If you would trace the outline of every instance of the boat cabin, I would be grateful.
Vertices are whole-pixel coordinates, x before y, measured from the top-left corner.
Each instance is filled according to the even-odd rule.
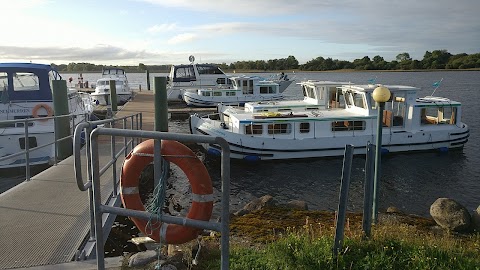
[[[49,82],[49,78],[61,79],[60,75],[48,65],[27,63],[23,64],[15,63],[2,63],[0,66],[0,82],[1,100],[2,104],[13,102],[26,101],[52,101],[52,93]]]
[[[202,88],[197,90],[197,95],[204,97],[223,97],[230,98],[250,96],[259,96],[276,95],[280,93],[279,88],[280,88],[279,84],[272,81],[269,81],[257,76],[242,76],[238,77],[232,77],[230,78],[232,85],[231,87],[211,88]],[[221,101],[229,101],[226,99],[224,100],[218,100]]]
[[[126,77],[126,74],[124,69],[115,67],[112,67],[108,68],[104,68],[102,71],[102,77],[110,78],[121,77]]]
[[[183,65],[172,65],[168,79],[172,86],[189,86],[200,85],[207,86],[228,85],[232,85],[227,76],[218,66],[211,64],[187,64]]]

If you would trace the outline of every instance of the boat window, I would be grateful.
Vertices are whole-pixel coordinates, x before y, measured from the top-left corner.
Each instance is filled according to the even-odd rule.
[[[207,92],[206,91],[202,92],[202,96],[211,96],[211,92]]]
[[[242,83],[242,89],[244,94],[253,94],[253,80],[243,80]]]
[[[360,130],[365,130],[366,125],[365,122],[366,121],[333,121],[332,124],[332,131],[341,131]]]
[[[291,124],[281,123],[283,124],[269,124],[268,127],[268,134],[287,134],[291,132],[291,127],[290,129]]]
[[[30,149],[38,146],[37,143],[36,137],[28,137],[28,140],[27,140],[23,137],[24,138],[19,138],[19,144],[21,149],[24,150],[26,149],[26,141],[28,141],[28,144]]]
[[[230,79],[226,78],[217,78],[216,82],[217,84],[226,85],[224,84],[231,85],[232,83],[232,81]]]
[[[178,67],[175,71],[173,82],[183,82],[194,81],[196,80],[195,73],[193,67],[194,66],[187,66],[183,67]]]
[[[361,108],[366,108],[364,100],[364,95],[361,93],[353,93],[352,95],[354,103],[355,106]]]
[[[13,83],[14,91],[38,91],[39,89],[39,83],[38,85],[39,80],[38,76],[33,73],[27,72],[19,72],[13,74]]]
[[[224,74],[224,72],[218,67],[210,65],[197,65],[197,69],[199,74]]]
[[[215,91],[214,93],[213,91],[213,96],[222,96],[222,92],[220,91]]]
[[[245,134],[262,134],[263,130],[263,126],[260,124],[246,124],[245,127]]]
[[[227,91],[226,94],[226,96],[235,96],[236,94],[236,92],[234,91]]]
[[[308,86],[304,86],[304,96],[306,97],[315,99],[316,95],[315,97],[315,92],[313,87]]]
[[[0,91],[7,91],[8,89],[8,77],[6,72],[0,72]]]
[[[385,103],[385,109],[383,117],[384,117],[384,124],[388,126],[404,126],[404,121],[406,114],[406,102],[405,104],[406,97],[406,93],[392,92],[391,96],[389,101]]]
[[[422,108],[420,116],[421,118],[421,125],[427,125],[446,124],[450,124],[452,125],[456,124],[456,116],[457,112],[456,107],[448,106],[443,107],[430,107]]]
[[[300,133],[308,133],[310,130],[310,123],[300,123]]]
[[[344,96],[346,105],[349,106],[353,106],[353,102],[352,93],[350,92],[346,92]]]
[[[276,92],[274,87],[272,86],[261,86],[260,89],[260,93],[263,94],[274,94]]]

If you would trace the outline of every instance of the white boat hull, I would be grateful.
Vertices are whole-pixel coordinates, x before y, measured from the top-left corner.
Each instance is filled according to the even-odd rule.
[[[196,134],[223,137],[230,145],[231,158],[237,159],[258,160],[291,159],[343,156],[346,144],[354,145],[354,154],[365,154],[367,143],[374,143],[376,139],[373,130],[343,132],[337,136],[329,137],[302,137],[295,138],[283,135],[273,136],[269,138],[261,137],[240,135],[229,131],[230,127],[222,127],[221,121],[202,118],[194,115],[190,117],[191,133]],[[402,152],[428,150],[443,150],[462,147],[468,141],[469,131],[467,125],[463,124],[462,128],[456,128],[448,125],[442,133],[437,129],[433,131],[405,132],[394,133],[391,129],[384,129],[382,139],[382,152]],[[220,149],[217,145],[201,144],[210,154],[220,154]]]
[[[271,95],[257,96],[253,95],[249,96],[243,96],[228,98],[230,97],[217,97],[213,96],[207,97],[200,96],[195,93],[191,93],[187,92],[183,96],[185,102],[188,106],[207,107],[215,107],[219,104],[244,106],[243,105],[248,102],[259,101],[273,101],[285,99],[283,95]]]
[[[100,94],[92,93],[91,96],[95,103],[95,104],[100,105],[110,105],[110,94],[108,93]],[[118,94],[117,92],[117,105],[121,105],[125,104],[128,100],[130,100],[132,95],[131,93],[123,94]]]

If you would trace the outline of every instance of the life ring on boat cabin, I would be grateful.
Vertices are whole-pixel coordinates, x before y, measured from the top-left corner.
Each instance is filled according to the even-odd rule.
[[[191,149],[177,141],[167,140],[161,140],[161,154],[164,159],[175,164],[185,173],[190,183],[193,197],[191,206],[186,218],[204,221],[210,220],[213,208],[213,189],[211,179],[205,166],[196,156]],[[150,139],[143,142],[136,146],[133,150],[126,158],[123,164],[120,179],[121,195],[122,202],[125,208],[134,210],[145,211],[145,208],[141,200],[139,192],[139,181],[141,173],[147,165],[153,161],[154,149],[154,140]],[[147,228],[147,221],[139,218],[129,217],[140,231],[156,241],[169,244],[180,244],[185,243],[194,239],[198,236],[202,229],[174,224],[161,223],[153,224],[152,229]]]
[[[45,117],[49,117],[53,116],[53,112],[52,108],[48,105],[44,103],[40,103],[33,107],[32,112],[32,116],[35,118],[39,118],[39,112],[42,108],[47,112],[47,116]],[[41,121],[45,121],[49,119],[44,119],[42,120],[38,120]]]

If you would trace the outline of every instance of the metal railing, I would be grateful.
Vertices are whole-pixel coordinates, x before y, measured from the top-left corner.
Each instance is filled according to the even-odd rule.
[[[105,213],[133,217],[148,220],[164,222],[171,224],[176,224],[221,232],[221,269],[229,269],[229,205],[230,183],[230,152],[228,144],[223,138],[201,135],[183,134],[151,131],[133,130],[99,127],[91,130],[88,142],[90,153],[87,159],[91,164],[87,167],[90,168],[88,181],[84,183],[81,172],[80,150],[79,141],[82,128],[80,125],[75,132],[74,141],[75,172],[78,188],[83,191],[88,190],[90,195],[90,202],[93,207],[91,216],[94,227],[91,232],[91,237],[95,238],[95,242],[97,265],[97,269],[105,269],[104,254],[104,233],[105,227],[103,226],[102,215]],[[112,160],[105,166],[100,169],[99,158],[99,136],[105,135],[114,138],[118,137],[131,138],[132,143],[135,138],[148,139],[156,139],[155,145],[160,145],[160,140],[174,140],[182,142],[209,143],[216,144],[220,146],[222,150],[221,155],[221,179],[222,183],[221,212],[221,218],[220,222],[204,221],[180,217],[153,214],[146,212],[128,209],[102,204],[100,185],[100,177],[118,156],[112,152]],[[161,155],[160,151],[154,151],[154,162],[157,163],[161,161]],[[118,183],[116,175],[114,175],[114,182]],[[118,185],[114,183],[114,189],[118,190]],[[154,175],[161,175],[159,172]]]
[[[89,256],[95,247],[95,227],[93,210],[94,208],[93,200],[92,179],[91,162],[92,158],[91,151],[91,141],[89,137],[93,129],[99,126],[106,125],[112,128],[121,123],[122,129],[138,130],[142,130],[142,114],[138,113],[118,118],[112,118],[103,120],[93,121],[78,124],[75,129],[73,143],[74,169],[75,176],[78,188],[82,191],[88,191],[90,200],[90,231],[88,240],[76,257],[77,260],[82,260]],[[118,185],[119,181],[117,175],[117,161],[120,156],[126,156],[129,150],[133,149],[135,145],[139,143],[139,140],[124,138],[122,147],[118,150],[116,149],[117,143],[115,136],[110,136],[110,159],[98,173],[102,176],[111,166],[112,170],[113,190],[111,196],[107,201],[112,205],[118,205]],[[82,138],[82,134],[84,134],[86,155],[87,181],[83,181],[81,158]],[[105,221],[105,225],[114,221],[108,218]],[[110,230],[110,226],[106,226],[105,234]]]
[[[53,119],[54,128],[57,120],[68,117],[71,121],[72,132],[69,134],[74,134],[75,124],[75,118],[80,116],[84,119],[88,119],[88,114],[71,114],[65,115],[46,117],[36,118],[30,118],[10,120],[0,121],[0,127],[11,128],[7,126],[12,125],[16,128],[20,123],[23,125],[24,129],[23,135],[25,139],[24,144],[24,150],[19,152],[0,157],[0,162],[14,158],[23,155],[25,156],[25,175],[26,181],[29,181],[31,177],[31,166],[30,153],[37,150],[53,145],[54,145],[54,149],[53,162],[56,165],[58,161],[57,156],[58,150],[58,146],[59,142],[67,140],[74,137],[71,135],[57,139],[56,128],[53,129],[53,139],[51,142],[30,148],[29,137],[29,128],[31,128],[30,122],[31,123],[38,121],[44,121]],[[22,135],[20,133],[12,135]]]

